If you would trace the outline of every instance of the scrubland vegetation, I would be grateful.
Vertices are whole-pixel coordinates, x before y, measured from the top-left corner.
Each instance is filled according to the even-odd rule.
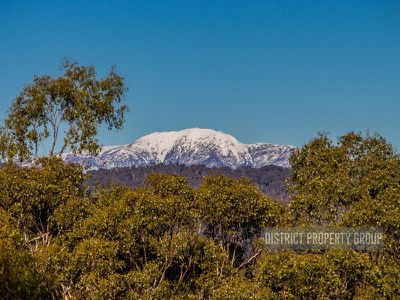
[[[391,145],[380,136],[366,137],[350,132],[339,139],[337,144],[322,135],[311,141],[292,156],[291,161],[293,167],[288,183],[291,199],[290,204],[285,206],[270,199],[249,181],[216,175],[205,178],[197,189],[189,186],[187,178],[174,175],[153,174],[148,177],[144,187],[136,188],[117,186],[102,187],[88,192],[83,184],[85,177],[80,166],[65,164],[57,158],[46,158],[39,161],[36,167],[20,167],[12,163],[4,164],[0,171],[0,298],[5,299],[395,299],[400,293],[400,160]],[[348,250],[308,251],[269,251],[264,248],[262,235],[264,226],[295,226],[323,225],[328,226],[380,226],[385,231],[385,248],[371,253]]]
[[[26,86],[13,103],[4,124],[0,129],[0,153],[7,163],[0,166],[0,299],[390,299],[399,299],[400,289],[400,158],[391,145],[381,136],[365,136],[351,132],[333,142],[325,135],[318,136],[291,156],[292,169],[287,181],[290,200],[288,206],[272,200],[248,180],[218,175],[205,177],[199,186],[192,187],[187,178],[175,175],[155,174],[148,176],[143,187],[134,188],[116,185],[88,190],[85,186],[85,175],[80,166],[64,163],[59,157],[67,148],[79,153],[83,151],[94,153],[99,150],[97,131],[102,124],[114,130],[122,127],[127,106],[119,104],[126,89],[122,78],[112,69],[104,79],[97,79],[94,66],[85,67],[66,60],[61,69],[65,72],[59,77],[35,76],[32,84]],[[372,252],[359,252],[350,250],[304,251],[271,251],[266,249],[262,238],[265,226],[374,226],[384,228],[384,249]],[[51,146],[49,154],[39,159],[38,146],[47,140]],[[15,162],[36,161],[36,166],[23,167]]]

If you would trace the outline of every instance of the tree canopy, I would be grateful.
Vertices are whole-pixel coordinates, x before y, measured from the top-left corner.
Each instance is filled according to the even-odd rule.
[[[32,83],[25,86],[19,95],[13,101],[3,125],[0,129],[0,151],[3,159],[24,161],[39,156],[39,146],[45,141],[49,151],[45,155],[54,156],[62,154],[67,149],[77,152],[87,151],[94,154],[100,149],[96,136],[99,126],[104,124],[110,129],[121,129],[124,122],[124,115],[127,110],[127,105],[120,104],[127,89],[122,76],[117,73],[115,67],[103,78],[97,78],[95,66],[83,66],[75,62],[66,59],[61,65],[62,75],[56,78],[47,75],[34,77]]]
[[[83,186],[84,175],[80,166],[65,163],[57,157],[42,158],[37,167],[23,167],[13,164],[5,164],[0,167],[0,296],[5,299],[263,299],[396,299],[400,293],[400,164],[398,156],[391,145],[380,136],[364,136],[352,132],[342,136],[336,144],[324,135],[318,136],[296,152],[291,159],[293,168],[289,182],[291,201],[287,207],[267,197],[249,180],[235,179],[220,175],[205,177],[199,187],[191,188],[186,177],[175,175],[151,174],[141,187],[133,188],[118,185],[98,186],[90,192]],[[263,226],[315,225],[334,226],[382,226],[385,236],[384,249],[373,252],[346,250],[272,251],[263,247]]]

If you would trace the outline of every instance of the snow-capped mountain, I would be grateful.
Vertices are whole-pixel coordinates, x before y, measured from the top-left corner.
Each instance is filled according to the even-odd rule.
[[[101,169],[107,169],[134,166],[140,166],[164,164],[204,165],[208,167],[220,167],[224,166],[234,168],[245,166],[255,167],[257,168],[268,165],[275,165],[285,167],[290,167],[288,159],[295,148],[292,146],[281,146],[268,143],[244,144],[240,142],[232,136],[219,131],[208,129],[193,128],[179,131],[163,132],[156,132],[142,137],[127,145],[111,146],[103,147],[100,153],[96,156],[84,154],[75,155],[68,153],[63,156],[65,161],[79,163],[85,166],[90,170]]]

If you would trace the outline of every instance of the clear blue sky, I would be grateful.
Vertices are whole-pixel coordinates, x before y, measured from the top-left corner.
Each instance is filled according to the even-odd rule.
[[[101,131],[99,138],[103,144],[116,144],[127,143],[140,136],[155,131],[174,130],[192,127],[212,128],[224,131],[247,143],[262,141],[300,146],[321,131],[329,132],[335,137],[350,130],[377,132],[383,135],[400,149],[400,0],[322,1],[281,0],[276,1],[81,1],[0,1],[0,118],[4,119],[7,108],[24,85],[30,82],[34,74],[58,74],[58,65],[64,56],[97,66],[101,76],[115,63],[130,89],[125,101],[131,108],[124,130],[120,133]]]

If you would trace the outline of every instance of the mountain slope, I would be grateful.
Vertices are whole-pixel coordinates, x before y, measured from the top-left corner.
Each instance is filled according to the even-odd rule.
[[[234,169],[239,167],[246,166],[258,168],[269,165],[275,165],[285,167],[290,167],[288,160],[295,147],[289,146],[281,146],[267,143],[247,144],[242,143],[232,136],[219,131],[208,129],[193,128],[179,131],[163,132],[157,132],[141,137],[129,145],[111,146],[103,147],[102,151],[96,156],[82,154],[78,155],[66,154],[63,158],[68,162],[74,162],[82,164],[91,170],[116,168],[134,166],[148,166],[160,164],[204,165],[208,167],[229,167]]]
[[[285,182],[290,173],[290,169],[277,166],[267,166],[259,168],[241,167],[234,169],[227,167],[210,168],[200,165],[193,165],[189,166],[181,165],[171,165],[160,164],[152,166],[129,167],[114,169],[106,169],[94,170],[89,172],[90,176],[86,178],[85,184],[90,190],[94,190],[99,186],[108,186],[112,184],[127,186],[134,188],[140,187],[145,185],[146,178],[152,173],[174,174],[186,177],[191,186],[197,188],[203,181],[205,176],[224,175],[233,178],[248,178],[265,194],[275,199],[278,199],[287,203],[289,199],[287,189]]]

